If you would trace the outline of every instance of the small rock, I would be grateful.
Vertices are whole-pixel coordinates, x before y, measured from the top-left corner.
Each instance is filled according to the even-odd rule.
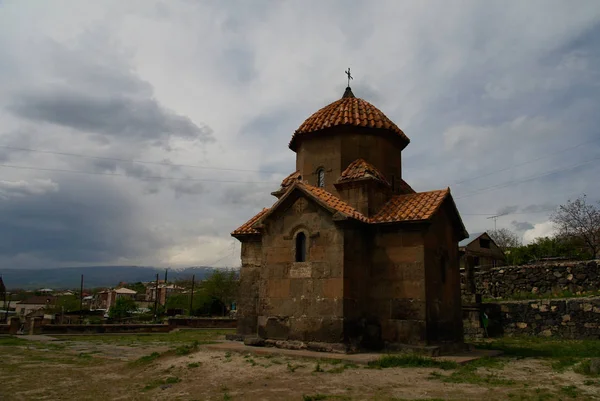
[[[565,322],[569,321],[571,320],[571,316],[569,315],[563,315],[562,317],[562,321]]]
[[[246,337],[244,340],[244,344],[248,346],[254,346],[261,347],[265,345],[265,340],[261,338],[257,337]]]
[[[518,322],[517,325],[518,328],[523,329],[528,327],[527,323],[523,322]]]
[[[159,387],[163,390],[173,387],[172,386],[171,384],[164,384],[166,385],[162,385]]]

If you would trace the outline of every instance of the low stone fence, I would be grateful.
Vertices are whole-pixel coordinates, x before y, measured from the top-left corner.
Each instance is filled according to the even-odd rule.
[[[569,262],[555,262],[521,266],[510,266],[476,270],[474,274],[476,293],[480,294],[485,298],[505,298],[525,293],[536,294],[540,295],[558,293],[569,291],[574,294],[591,291],[600,291],[600,267],[598,261],[571,261]],[[463,291],[466,287],[466,275],[462,274]]]
[[[168,324],[172,329],[177,328],[203,328],[226,329],[235,329],[237,326],[237,319],[225,318],[171,318],[168,320]]]
[[[505,336],[519,336],[528,335],[565,338],[570,339],[600,339],[600,297],[583,298],[537,300],[517,301],[505,301],[480,305],[480,311],[473,312],[464,311],[465,323],[465,338],[470,339],[482,337],[484,332],[481,325],[477,328],[482,311],[489,317],[488,335],[492,337]]]
[[[168,325],[164,324],[92,324],[88,325],[66,324],[50,324],[46,325],[41,325],[34,329],[35,334],[93,334],[116,333],[163,333],[168,332],[172,329]]]

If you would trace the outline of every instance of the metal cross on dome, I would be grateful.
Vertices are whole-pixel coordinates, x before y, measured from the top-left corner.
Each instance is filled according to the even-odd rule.
[[[348,68],[348,69],[349,70],[345,71],[345,73],[348,77],[348,88],[349,86],[350,80],[353,80],[353,76],[352,78],[350,71],[350,68]]]

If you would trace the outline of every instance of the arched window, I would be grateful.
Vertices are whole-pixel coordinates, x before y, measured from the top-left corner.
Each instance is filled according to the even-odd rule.
[[[295,258],[296,262],[305,262],[306,260],[306,236],[303,232],[299,232],[296,236],[296,254]]]
[[[321,168],[317,170],[317,186],[320,187],[324,187],[325,182],[325,177],[324,175],[325,173],[323,168]]]

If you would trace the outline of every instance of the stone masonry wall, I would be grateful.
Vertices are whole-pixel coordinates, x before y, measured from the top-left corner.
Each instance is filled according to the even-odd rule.
[[[521,266],[508,266],[476,271],[474,276],[476,292],[486,298],[509,298],[517,294],[528,293],[542,295],[565,291],[569,291],[575,294],[583,292],[600,290],[600,267],[597,261],[571,261],[569,262],[558,262]],[[463,272],[461,280],[464,294],[465,286],[465,273]]]
[[[580,298],[545,300],[515,301],[506,301],[495,304],[484,304],[483,308],[490,317],[490,336],[498,335],[513,336],[523,335],[550,336],[572,339],[600,339],[600,297],[590,297],[588,298]]]

